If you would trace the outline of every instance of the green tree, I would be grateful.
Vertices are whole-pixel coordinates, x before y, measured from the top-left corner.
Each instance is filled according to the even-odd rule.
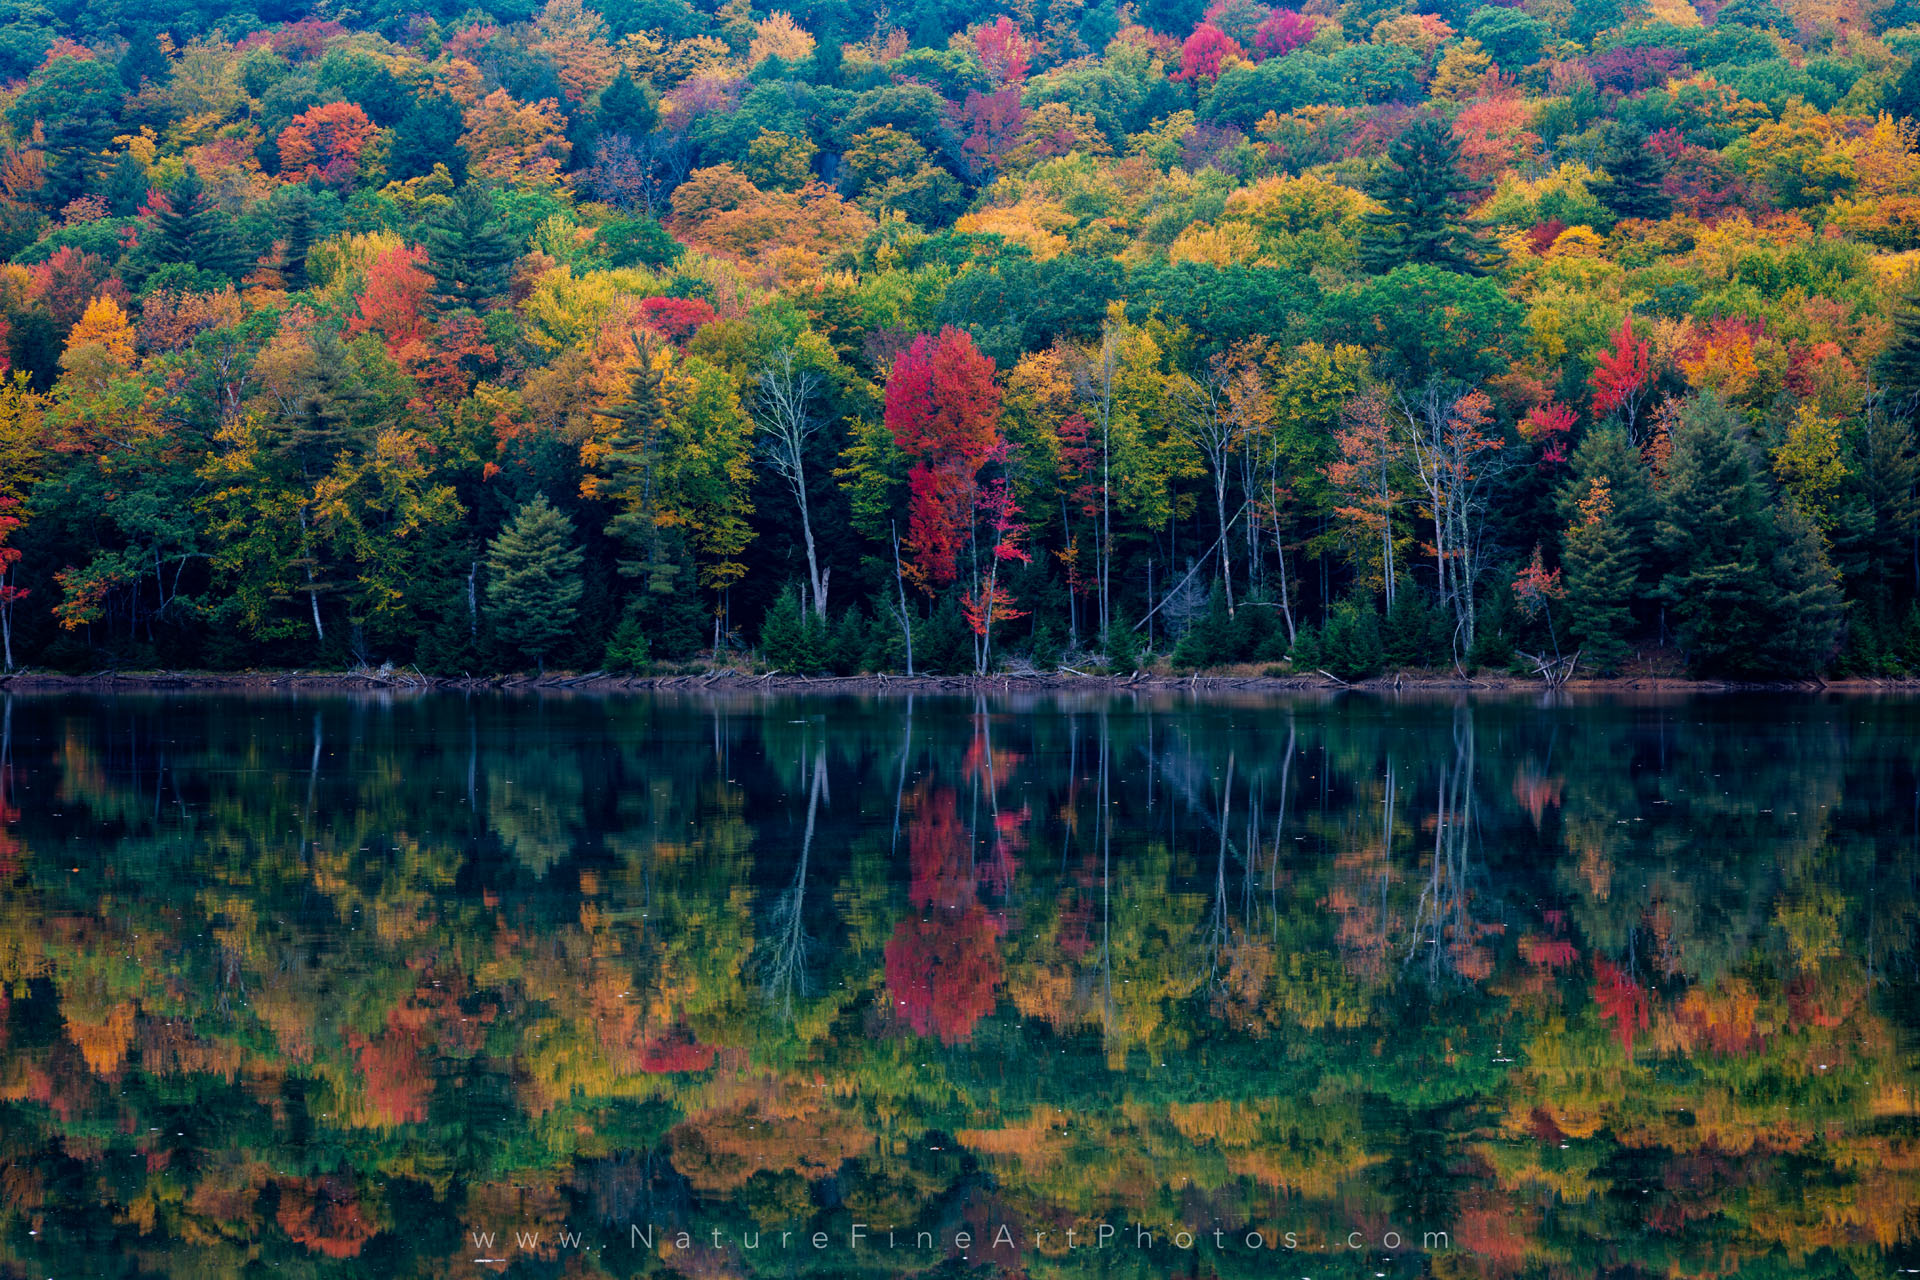
[[[1428,118],[1408,127],[1388,148],[1388,164],[1375,182],[1372,193],[1386,208],[1363,216],[1367,229],[1360,248],[1361,262],[1370,273],[1383,274],[1405,265],[1429,265],[1453,272],[1482,275],[1500,256],[1466,218],[1467,207],[1460,194],[1471,185],[1459,169],[1459,144],[1445,124]]]
[[[1599,188],[1598,195],[1610,211],[1622,219],[1663,220],[1671,212],[1672,201],[1662,186],[1668,168],[1663,157],[1653,150],[1644,131],[1630,127],[1615,130],[1605,160],[1607,179]]]
[[[573,544],[574,527],[570,519],[551,505],[544,494],[535,494],[489,545],[486,563],[489,576],[486,593],[489,618],[504,643],[537,661],[543,671],[546,657],[571,630],[583,590],[581,577],[582,551]]]
[[[49,161],[47,179],[41,194],[47,205],[57,209],[71,199],[88,193],[99,176],[100,154],[117,131],[116,120],[124,90],[120,77],[111,62],[63,55],[36,73],[8,110],[8,119],[18,137],[29,137],[37,124],[42,132]]]
[[[149,252],[155,263],[189,265],[197,270],[222,275],[236,274],[246,259],[230,215],[213,204],[196,169],[190,165],[167,193],[167,205],[156,214]]]
[[[422,238],[428,251],[428,269],[433,278],[434,301],[444,310],[484,310],[489,302],[506,291],[508,268],[518,253],[512,236],[502,224],[493,192],[470,184],[462,187],[445,209],[425,226]]]
[[[1773,504],[1754,446],[1736,412],[1711,393],[1688,403],[1674,434],[1656,539],[1673,564],[1661,585],[1692,667],[1704,675],[1804,675],[1816,673],[1832,655],[1843,613],[1838,584],[1816,528],[1791,506]]]

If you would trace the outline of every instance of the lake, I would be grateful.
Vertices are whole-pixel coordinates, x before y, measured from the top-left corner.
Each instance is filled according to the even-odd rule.
[[[1571,701],[1347,696],[680,697],[0,695],[0,1276],[1303,1276],[1881,1276],[1920,1266],[1920,966],[1920,703],[1896,699],[1710,695]]]

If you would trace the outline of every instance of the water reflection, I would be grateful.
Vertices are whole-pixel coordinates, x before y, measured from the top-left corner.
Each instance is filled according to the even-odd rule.
[[[1917,1265],[1915,876],[1920,874],[1920,746],[1910,702],[1705,699],[1628,703],[682,698],[640,700],[4,698],[0,721],[0,1274],[236,1275],[268,1265],[312,1274],[829,1275],[1879,1275]]]

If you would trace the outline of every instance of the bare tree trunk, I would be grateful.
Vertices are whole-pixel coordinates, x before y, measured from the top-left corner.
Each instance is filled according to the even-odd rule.
[[[893,533],[893,546],[899,606],[899,618],[902,629],[906,656],[907,675],[911,677],[915,674],[911,630],[911,618],[907,606],[907,600],[904,589],[904,577],[901,564],[897,526],[889,522]]]

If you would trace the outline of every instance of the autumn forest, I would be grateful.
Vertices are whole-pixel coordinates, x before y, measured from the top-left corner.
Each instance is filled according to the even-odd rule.
[[[1296,11],[1247,0],[1022,0],[1003,9],[807,0],[782,10],[661,0],[304,8],[210,0],[161,18],[138,3],[9,3],[0,47],[0,657],[6,670],[404,667],[430,674],[673,670],[700,661],[791,673],[1230,666],[1359,677],[1399,669],[1780,678],[1901,675],[1920,664],[1920,294],[1920,10],[1904,0],[1309,1]]]

